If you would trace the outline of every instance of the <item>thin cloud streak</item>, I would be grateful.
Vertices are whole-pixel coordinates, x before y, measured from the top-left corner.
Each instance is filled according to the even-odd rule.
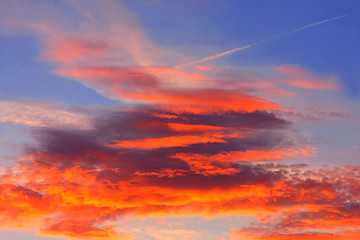
[[[288,33],[289,34],[297,32],[314,26],[325,23],[331,21],[337,20],[342,18],[348,16],[348,14],[343,14],[345,15],[342,15],[335,17],[327,19],[317,22],[310,24],[304,26],[294,30]]]
[[[191,65],[203,63],[212,60],[217,59],[224,56],[235,53],[236,52],[241,51],[248,48],[252,47],[255,44],[250,44],[245,46],[237,48],[221,53],[216,54],[208,57],[203,58],[199,60],[191,62],[186,64],[180,65],[175,66],[175,68],[179,68],[189,66]]]
[[[348,14],[344,14],[336,17],[330,18],[320,21],[303,26],[291,31],[281,34],[275,36],[267,39],[263,40],[244,46],[240,47],[220,53],[210,56],[188,63],[180,65],[175,66],[175,68],[180,68],[189,66],[206,62],[212,60],[220,58],[227,55],[233,54],[240,51],[244,50],[257,45],[276,39],[304,30],[308,28],[328,22],[340,19],[344,17],[348,16]]]

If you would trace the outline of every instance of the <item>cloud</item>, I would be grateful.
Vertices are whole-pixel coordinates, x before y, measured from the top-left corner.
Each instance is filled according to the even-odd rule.
[[[193,136],[189,135],[172,137],[156,138],[139,139],[127,140],[120,140],[122,141],[115,140],[115,142],[109,146],[113,147],[122,148],[148,149],[153,149],[167,147],[178,147],[178,146],[182,147],[194,144],[202,143],[225,142],[223,138],[227,136],[219,135],[218,136],[214,135],[204,136]]]
[[[290,85],[300,88],[318,90],[325,90],[332,91],[339,90],[339,86],[336,81],[333,77],[321,77],[311,73],[294,65],[288,65],[286,66],[279,66],[275,68],[279,73],[283,75],[289,77],[284,79],[280,79],[281,82]]]
[[[44,235],[65,237],[69,239],[136,239],[136,233],[119,228],[119,222],[126,218],[139,219],[149,218],[202,216],[208,218],[232,216],[247,216],[251,218],[246,228],[242,225],[233,231],[233,238],[262,239],[340,237],[354,238],[359,232],[356,225],[359,221],[359,171],[358,167],[318,168],[302,164],[292,165],[280,161],[314,158],[317,150],[295,128],[294,124],[287,119],[292,113],[283,106],[268,99],[269,96],[293,96],[305,90],[338,90],[334,78],[316,75],[296,66],[281,66],[267,72],[241,71],[225,68],[199,68],[190,72],[170,67],[187,58],[181,54],[164,49],[151,42],[126,10],[112,1],[73,1],[68,5],[61,3],[56,7],[45,1],[28,2],[6,1],[0,5],[8,10],[0,18],[7,31],[32,33],[44,46],[40,59],[56,65],[53,73],[79,82],[105,96],[120,101],[121,106],[89,108],[89,115],[63,110],[52,105],[1,101],[0,106],[4,111],[0,116],[0,121],[35,127],[29,132],[34,140],[33,144],[24,146],[24,154],[15,165],[1,168],[0,226],[7,228],[34,229]],[[172,232],[158,230],[157,235],[149,231],[149,236],[175,238],[181,235],[190,238],[200,236],[195,231],[174,228]],[[14,11],[22,14],[12,15]]]
[[[114,1],[107,0],[100,2],[92,0],[85,3],[81,1],[76,1],[60,3],[56,6],[45,1],[33,1],[29,2],[13,1],[5,1],[1,3],[0,8],[3,13],[0,20],[3,24],[1,30],[7,33],[25,32],[36,37],[43,43],[44,52],[40,58],[63,65],[75,65],[87,63],[100,64],[120,64],[128,66],[132,65],[147,66],[158,64],[164,65],[178,62],[188,58],[181,54],[168,50],[156,45],[146,36],[144,32],[135,20],[135,16],[131,14],[119,4]]]
[[[135,109],[120,110],[103,110],[103,114],[93,121],[93,128],[77,130],[70,128],[38,128],[31,132],[38,143],[27,147],[23,161],[19,161],[17,165],[4,170],[1,176],[2,181],[8,183],[2,185],[2,194],[7,196],[6,202],[0,203],[9,210],[2,213],[0,224],[9,228],[36,229],[42,234],[53,236],[64,236],[68,238],[101,239],[131,238],[130,234],[116,229],[116,222],[124,216],[130,216],[137,218],[167,216],[211,216],[215,214],[250,214],[256,216],[261,212],[275,213],[279,209],[295,208],[272,203],[275,194],[282,194],[289,171],[289,167],[270,165],[261,163],[249,165],[242,160],[266,160],[259,158],[247,159],[246,154],[261,152],[272,152],[281,159],[291,158],[295,154],[308,154],[305,150],[283,147],[293,143],[273,140],[272,130],[280,131],[276,138],[282,137],[281,131],[287,131],[290,126],[288,122],[279,118],[273,113],[260,112],[216,114],[212,116],[191,114],[178,114],[148,107],[144,108],[139,106]],[[214,138],[219,135],[215,142],[201,140],[205,135]],[[108,146],[114,143],[132,144],[132,147],[116,146]],[[24,221],[19,225],[17,220],[28,216],[29,221]],[[237,145],[235,141],[248,141],[248,144]],[[294,200],[296,206],[309,203]],[[143,147],[146,141],[153,147]],[[191,131],[191,135],[184,135],[184,131]],[[259,209],[253,210],[253,204],[257,204]],[[180,155],[192,157],[191,161]],[[144,139],[139,143],[139,135]],[[159,138],[163,144],[159,147]],[[212,144],[223,144],[217,147]]]
[[[115,161],[109,161],[105,155],[84,156],[92,154],[88,149],[78,152],[78,158],[68,154],[50,153],[36,153],[26,162],[21,163],[15,168],[2,175],[2,180],[8,184],[1,184],[2,195],[7,196],[1,204],[8,209],[1,214],[2,226],[14,227],[18,219],[27,216],[28,221],[21,221],[17,228],[26,228],[37,219],[35,226],[43,225],[41,233],[72,238],[111,239],[128,234],[121,232],[117,233],[113,226],[117,219],[127,216],[137,218],[167,216],[171,215],[179,217],[186,216],[243,215],[252,216],[256,219],[252,227],[240,229],[233,235],[234,239],[245,237],[249,239],[269,239],[284,238],[295,239],[300,236],[311,238],[317,236],[314,232],[319,231],[324,232],[320,237],[331,236],[338,237],[355,236],[359,215],[357,200],[359,193],[357,186],[359,168],[321,168],[317,170],[311,167],[296,165],[256,164],[234,164],[225,167],[213,162],[206,165],[198,165],[196,169],[180,165],[167,168],[156,158],[137,158],[127,159],[132,155],[117,151]],[[219,170],[214,174],[203,174],[207,171],[216,170],[208,167],[217,167],[223,170],[236,170],[231,173]],[[71,163],[65,167],[58,164],[67,158],[71,158]],[[344,228],[349,229],[349,233],[338,233]]]
[[[264,161],[269,160],[269,161],[289,159],[290,158],[294,158],[298,156],[303,156],[308,157],[317,155],[315,153],[316,148],[309,147],[305,148],[301,148],[295,149],[297,148],[282,149],[278,148],[270,150],[258,150],[236,151],[232,151],[213,155],[199,154],[178,154],[174,155],[175,158],[179,158],[185,161],[191,162],[202,161],[215,161],[230,162],[253,161]]]
[[[110,52],[111,51],[117,51],[117,49],[110,47],[107,43],[102,40],[75,39],[75,37],[67,36],[59,37],[52,39],[48,42],[46,42],[46,50],[42,56],[41,59],[61,64],[69,65],[70,64],[90,64],[100,60],[105,62],[110,60],[106,59]]]
[[[282,107],[258,97],[251,96],[245,93],[231,90],[223,88],[221,83],[210,82],[208,78],[200,74],[193,74],[178,70],[173,70],[168,68],[158,67],[146,68],[148,67],[132,67],[128,68],[116,67],[81,67],[79,68],[56,70],[55,73],[64,77],[70,77],[75,79],[105,95],[113,99],[151,104],[155,104],[168,106],[168,109],[179,110],[191,112],[234,111],[240,111],[251,112],[257,110],[283,110]],[[182,85],[178,84],[176,80],[173,85],[171,79],[182,79]],[[211,96],[218,96],[210,101]],[[212,83],[209,85],[202,85],[208,82]]]
[[[251,227],[236,230],[233,235],[233,239],[355,239],[359,236],[358,222],[360,217],[358,204],[356,200],[359,194],[358,189],[354,184],[360,180],[355,176],[359,168],[351,167],[347,168],[323,169],[319,171],[305,172],[302,179],[298,176],[287,183],[298,189],[290,190],[294,195],[285,190],[287,197],[281,201],[282,196],[277,196],[278,200],[272,201],[271,205],[275,204],[284,205],[291,202],[293,204],[301,202],[316,204],[309,208],[299,208],[291,210],[285,210],[272,214],[265,214],[253,223]],[[344,175],[349,174],[350,177],[344,181]],[[289,185],[283,189],[288,189]]]
[[[2,184],[0,190],[5,199],[0,204],[8,211],[2,211],[0,224],[5,228],[34,229],[47,236],[63,236],[68,238],[99,239],[136,238],[136,232],[115,227],[122,217],[143,218],[167,216],[181,217],[192,216],[213,216],[245,215],[254,218],[251,226],[234,231],[232,238],[265,239],[307,237],[347,237],[356,234],[355,228],[359,219],[356,201],[359,194],[357,187],[359,169],[354,167],[330,168],[315,168],[304,165],[281,165],[263,161],[274,160],[279,161],[299,155],[305,157],[312,156],[314,148],[305,146],[301,147],[295,142],[274,140],[273,131],[278,131],[278,139],[289,130],[290,124],[273,113],[262,112],[217,114],[210,115],[180,114],[149,108],[139,107],[135,109],[119,110],[103,110],[103,114],[93,121],[93,128],[85,130],[40,128],[32,131],[38,143],[27,148],[27,157],[16,165],[3,170],[1,176]],[[143,148],[138,142],[139,136],[155,145],[154,139],[180,138],[189,130],[194,138],[210,132],[222,134],[226,142],[216,143],[187,141],[185,145],[164,145],[160,148]],[[133,148],[116,148],[108,146],[115,141],[133,142]],[[332,232],[334,227],[351,229],[345,233]],[[235,139],[250,142],[247,144],[233,144]],[[176,231],[162,234],[176,237]],[[242,137],[232,133],[243,132]],[[221,144],[218,149],[212,144]],[[317,235],[315,231],[325,232]],[[25,218],[29,221],[18,221]],[[189,234],[199,234],[193,231]]]
[[[1,110],[0,115],[0,122],[9,122],[15,124],[19,124],[31,126],[44,127],[55,127],[60,128],[65,126],[69,127],[85,129],[91,128],[91,121],[89,117],[85,115],[80,113],[76,113],[56,108],[57,107],[36,103],[22,103],[11,101],[0,101],[0,106]]]

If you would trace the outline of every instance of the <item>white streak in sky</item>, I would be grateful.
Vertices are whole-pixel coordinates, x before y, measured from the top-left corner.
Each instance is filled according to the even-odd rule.
[[[332,18],[323,20],[315,23],[309,24],[294,30],[288,33],[288,34],[297,32],[305,29],[311,27],[327,22],[336,20],[347,16],[349,14],[346,14]]]
[[[216,59],[228,55],[238,52],[256,45],[258,45],[271,40],[280,38],[281,37],[301,31],[314,26],[322,24],[327,22],[336,20],[344,17],[348,15],[349,14],[345,14],[336,17],[327,19],[310,24],[303,26],[291,31],[281,34],[275,36],[267,39],[256,42],[255,43],[244,46],[227,51],[210,56],[188,63],[180,65],[175,66],[175,68],[179,68],[201,63]]]

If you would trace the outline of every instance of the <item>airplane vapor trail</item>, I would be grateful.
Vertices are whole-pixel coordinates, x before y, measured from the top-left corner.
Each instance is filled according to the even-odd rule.
[[[288,33],[291,34],[289,33],[294,33],[305,29],[308,28],[321,24],[327,22],[336,20],[347,16],[349,14],[343,14],[345,15],[341,15],[333,18],[326,19],[321,21],[306,25],[302,27],[296,29]]]
[[[243,50],[251,47],[257,45],[264,43],[268,41],[280,38],[306,29],[318,25],[331,21],[333,21],[347,16],[349,14],[345,14],[336,17],[330,18],[303,26],[291,31],[285,33],[279,34],[270,38],[263,40],[250,44],[220,53],[213,55],[194,61],[184,64],[175,66],[175,68],[179,68],[202,63],[212,60],[220,58],[224,56],[232,54]]]

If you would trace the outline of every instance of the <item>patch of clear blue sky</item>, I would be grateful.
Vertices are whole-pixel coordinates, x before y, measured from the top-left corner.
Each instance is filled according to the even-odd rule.
[[[233,65],[273,65],[296,64],[319,73],[339,76],[348,96],[359,97],[360,87],[360,49],[359,45],[360,39],[360,0],[271,0],[224,0],[220,1],[216,0],[150,1],[146,0],[140,1],[125,0],[125,4],[131,10],[136,13],[142,25],[151,39],[163,46],[181,49],[187,54],[200,58],[223,51],[249,44],[272,37],[308,24],[345,14],[349,14],[349,16],[335,21],[329,22],[277,39],[265,43],[216,61],[225,61]],[[195,46],[199,47],[198,51],[194,51]],[[187,49],[180,46],[192,46]],[[200,49],[206,47],[206,52]]]
[[[114,102],[77,82],[53,75],[51,72],[56,67],[37,60],[41,52],[40,44],[32,36],[20,35],[0,35],[0,70],[1,74],[0,79],[0,100],[12,100],[16,101],[27,100],[34,100],[48,102],[57,102],[67,104],[89,105],[94,104],[112,105]]]

